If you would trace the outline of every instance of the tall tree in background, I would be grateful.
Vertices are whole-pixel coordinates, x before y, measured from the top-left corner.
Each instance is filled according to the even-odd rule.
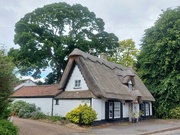
[[[139,50],[135,48],[135,42],[131,39],[127,39],[119,42],[119,46],[116,50],[116,53],[113,54],[113,56],[108,58],[108,60],[116,63],[119,64],[123,65],[127,67],[133,66],[136,61],[136,57],[139,53]]]
[[[165,118],[169,117],[169,110],[178,106],[180,106],[180,92],[179,88],[180,80],[180,27],[180,7],[174,9],[168,9],[162,13],[158,19],[155,23],[154,26],[146,30],[144,36],[142,40],[142,44],[141,49],[142,49],[138,58],[137,69],[139,69],[139,73],[142,78],[149,89],[152,93],[156,100],[155,105],[156,115],[161,118]]]
[[[13,75],[13,71],[14,67],[10,59],[6,56],[5,55],[5,51],[4,49],[0,49],[0,119],[3,119],[8,117],[9,115],[10,117],[10,111],[8,110],[9,102],[10,104],[9,98],[13,91],[13,87],[15,76]]]
[[[94,54],[97,55],[101,52],[106,52],[112,54],[115,50],[118,45],[118,38],[114,34],[105,32],[104,29],[104,23],[102,19],[96,17],[94,13],[89,11],[87,7],[83,7],[83,6],[79,4],[71,5],[64,3],[56,3],[45,6],[41,8],[38,8],[32,12],[27,14],[21,19],[16,23],[15,30],[15,35],[14,42],[20,46],[20,49],[11,48],[9,55],[14,57],[14,62],[20,70],[22,75],[31,75],[35,78],[40,77],[41,71],[42,70],[49,67],[54,71],[47,76],[51,78],[49,82],[56,81],[60,79],[67,62],[68,56],[74,48],[78,48],[86,52],[93,49],[96,53]]]

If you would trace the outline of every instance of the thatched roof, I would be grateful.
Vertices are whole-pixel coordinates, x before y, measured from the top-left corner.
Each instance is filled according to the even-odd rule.
[[[124,66],[110,62],[106,60],[99,58],[98,58],[87,53],[81,51],[77,49],[76,49],[70,54],[68,63],[64,72],[62,78],[60,82],[60,90],[64,90],[66,86],[72,70],[75,64],[78,66],[87,84],[89,89],[93,94],[95,96],[99,98],[117,99],[122,100],[133,100],[134,98],[132,92],[123,82],[123,81],[127,81],[132,78],[134,86],[134,90],[139,90],[142,96],[142,100],[145,100],[154,101],[154,98],[137,75],[132,69],[124,67]]]

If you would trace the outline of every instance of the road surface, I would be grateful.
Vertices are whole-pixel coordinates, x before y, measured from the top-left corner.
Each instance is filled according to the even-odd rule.
[[[37,120],[24,119],[16,118],[16,116],[13,120],[14,124],[18,126],[19,128],[19,134],[17,135],[67,135],[71,134],[71,135],[75,133],[76,131],[76,133],[83,132],[81,129],[74,129],[71,127],[69,127],[61,125],[57,125],[44,122],[37,121]]]

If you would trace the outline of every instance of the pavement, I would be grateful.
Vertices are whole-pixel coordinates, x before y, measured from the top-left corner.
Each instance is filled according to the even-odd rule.
[[[77,125],[71,123],[63,125],[59,125],[51,123],[49,123],[41,121],[26,119],[14,118],[14,124],[18,126],[20,130],[18,135],[35,135],[33,134],[40,135],[180,135],[180,120],[176,120],[170,119],[169,120],[157,119],[142,120],[141,122],[135,123],[128,122],[114,123],[108,123],[97,126],[85,127],[80,127]]]
[[[162,133],[162,134],[168,131],[174,130],[178,130],[178,133],[176,134],[180,135],[179,128],[180,130],[180,120],[175,120],[169,119],[171,120],[153,119],[149,119],[151,120],[144,120],[140,122],[136,123],[129,123],[131,122],[123,123],[109,124],[95,127],[91,127],[91,128],[82,133],[73,133],[73,135],[80,135],[84,134],[89,135],[154,135],[158,133]]]

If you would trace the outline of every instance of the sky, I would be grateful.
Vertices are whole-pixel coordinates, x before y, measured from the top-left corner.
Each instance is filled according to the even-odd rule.
[[[1,0],[0,3],[0,46],[4,45],[8,51],[11,47],[18,48],[19,46],[14,44],[13,39],[14,41],[14,36],[15,32],[14,31],[15,25],[20,19],[24,17],[24,15],[31,12],[37,8],[49,4],[61,2],[65,2],[71,5],[77,3],[87,7],[90,11],[95,13],[98,18],[102,18],[105,23],[105,31],[110,33],[114,33],[118,37],[120,41],[132,38],[138,48],[144,33],[144,30],[150,28],[158,18],[162,11],[168,8],[172,8],[173,9],[180,6],[179,0],[122,0],[67,0]]]

